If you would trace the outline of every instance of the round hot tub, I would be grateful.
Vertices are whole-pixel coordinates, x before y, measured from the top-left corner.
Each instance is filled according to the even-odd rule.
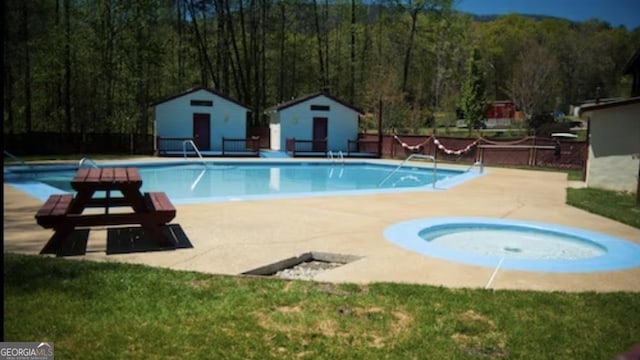
[[[502,269],[507,269],[540,272],[593,272],[618,270],[640,266],[640,245],[622,239],[599,233],[545,223],[487,218],[425,218],[399,223],[391,226],[385,230],[385,237],[393,243],[402,247],[425,255],[468,264],[495,268],[499,263]]]

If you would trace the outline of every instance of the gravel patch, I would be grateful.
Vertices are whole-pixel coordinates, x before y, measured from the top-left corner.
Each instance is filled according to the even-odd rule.
[[[312,260],[310,261],[306,261],[292,267],[281,270],[272,275],[273,276],[286,279],[299,280],[313,280],[315,276],[326,271],[342,266],[342,263],[329,262]]]

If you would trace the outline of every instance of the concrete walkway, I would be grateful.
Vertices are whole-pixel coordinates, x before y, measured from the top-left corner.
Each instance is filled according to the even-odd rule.
[[[425,256],[402,249],[386,240],[382,232],[393,223],[424,217],[463,216],[491,217],[546,222],[603,233],[640,243],[640,230],[566,205],[565,201],[566,175],[559,173],[490,168],[488,174],[448,190],[435,192],[419,191],[402,193],[272,200],[241,201],[186,205],[177,205],[177,216],[172,223],[179,223],[193,245],[190,249],[117,255],[106,255],[106,230],[92,230],[85,255],[72,258],[137,263],[182,270],[235,275],[287,258],[314,251],[360,256],[361,259],[319,275],[317,281],[366,283],[375,282],[399,282],[462,287],[485,287],[494,269],[467,265]],[[503,270],[498,272],[492,283],[494,289],[560,290],[567,291],[640,291],[640,267],[622,271],[572,274],[539,273]],[[4,252],[38,254],[53,232],[40,228],[33,217],[42,202],[4,184]]]

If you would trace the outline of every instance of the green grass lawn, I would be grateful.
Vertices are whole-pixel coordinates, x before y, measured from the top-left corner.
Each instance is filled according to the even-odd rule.
[[[333,284],[254,277],[218,276],[124,264],[92,262],[9,254],[5,254],[4,280],[5,284],[5,341],[54,341],[56,359],[121,359],[125,358],[186,359],[573,359],[610,359],[640,341],[640,293],[578,293],[452,289],[440,287],[382,283],[367,285]]]
[[[601,189],[591,188],[575,189],[567,188],[567,203],[571,205],[602,216],[607,217],[640,229],[640,207],[636,203],[636,195],[632,193],[610,191]]]

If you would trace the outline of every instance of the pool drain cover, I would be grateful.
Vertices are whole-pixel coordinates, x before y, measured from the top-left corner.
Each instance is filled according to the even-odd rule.
[[[286,259],[264,266],[242,273],[244,275],[254,275],[278,277],[287,279],[312,280],[318,275],[322,273],[344,265],[360,258],[359,256],[316,252],[309,252],[298,256]]]

